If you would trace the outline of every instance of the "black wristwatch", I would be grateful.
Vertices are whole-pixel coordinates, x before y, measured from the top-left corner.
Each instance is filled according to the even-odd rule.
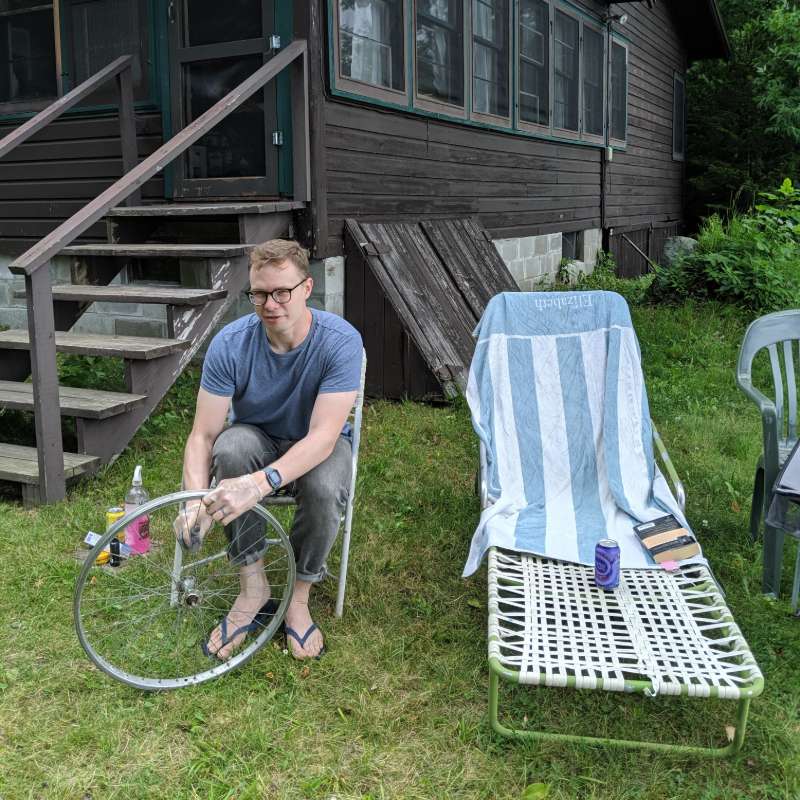
[[[277,469],[271,467],[267,467],[262,470],[271,488],[273,493],[278,491],[282,484],[282,477]]]

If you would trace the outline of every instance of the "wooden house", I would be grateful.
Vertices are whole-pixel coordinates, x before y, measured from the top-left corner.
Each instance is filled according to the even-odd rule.
[[[248,247],[267,237],[292,235],[310,246],[323,303],[364,324],[365,313],[386,303],[374,281],[349,291],[344,220],[412,222],[424,219],[470,218],[491,237],[522,289],[557,265],[562,256],[590,260],[600,245],[616,254],[622,271],[633,274],[681,224],[684,168],[686,68],[695,59],[725,57],[729,48],[715,0],[652,0],[609,4],[592,0],[141,0],[0,0],[0,325],[11,329],[0,332],[0,407],[34,411],[38,447],[0,445],[0,479],[19,482],[28,503],[62,498],[66,481],[114,459],[246,286]],[[125,362],[126,394],[58,388],[56,351],[118,356]],[[379,367],[388,336],[404,336],[386,314],[366,333],[372,369]],[[63,452],[61,416],[76,418],[74,453]],[[159,308],[158,331],[147,326],[152,308]]]

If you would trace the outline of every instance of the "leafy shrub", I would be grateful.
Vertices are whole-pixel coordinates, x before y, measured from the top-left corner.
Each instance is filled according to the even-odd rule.
[[[638,304],[642,302],[648,290],[653,279],[653,275],[648,275],[637,278],[621,278],[616,275],[616,264],[613,254],[609,252],[600,251],[593,271],[589,274],[579,273],[575,286],[576,290],[600,290],[611,291],[619,293],[631,304]]]
[[[712,299],[758,311],[767,311],[800,305],[800,193],[787,178],[776,193],[764,193],[759,196],[761,201],[747,214],[732,214],[726,222],[714,214],[702,223],[695,250],[682,256],[671,267],[659,267],[648,295],[650,300],[679,302],[691,297],[706,300]]]

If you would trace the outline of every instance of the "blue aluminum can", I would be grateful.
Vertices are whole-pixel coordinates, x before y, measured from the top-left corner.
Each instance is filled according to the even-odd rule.
[[[605,590],[611,590],[619,586],[620,562],[620,549],[618,544],[615,540],[605,539],[597,543],[595,551],[595,582],[597,586]]]

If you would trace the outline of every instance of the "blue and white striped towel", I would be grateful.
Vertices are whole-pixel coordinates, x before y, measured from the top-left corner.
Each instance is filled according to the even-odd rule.
[[[622,567],[657,567],[637,539],[632,526],[671,513],[686,526],[685,518],[654,461],[651,424],[639,348],[625,299],[614,292],[502,293],[492,298],[476,329],[477,342],[468,380],[467,397],[475,430],[486,448],[489,496],[495,500],[481,515],[463,575],[474,574],[489,547],[494,546],[592,565],[598,540],[610,537],[620,543]]]

